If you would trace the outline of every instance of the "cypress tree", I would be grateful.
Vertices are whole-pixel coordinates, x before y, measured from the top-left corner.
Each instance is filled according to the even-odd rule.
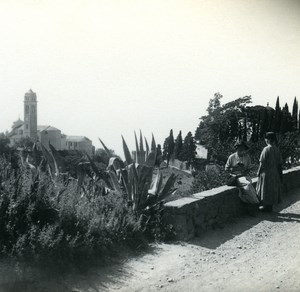
[[[168,147],[169,151],[169,158],[171,158],[172,154],[173,156],[175,144],[174,140],[173,131],[171,128],[169,138],[168,144],[169,143]]]
[[[276,104],[274,116],[273,131],[275,132],[279,132],[281,129],[281,117],[282,115],[280,105],[279,97],[278,95],[276,102]]]
[[[161,146],[159,143],[157,146],[157,153],[156,157],[155,166],[158,166],[159,167],[163,160],[163,156]]]
[[[281,118],[281,122],[280,131],[281,133],[285,133],[289,131],[290,131],[292,123],[291,122],[291,115],[289,111],[289,109],[287,103],[286,103],[284,107],[281,112],[282,112]]]
[[[188,162],[189,166],[194,161],[196,154],[196,146],[195,141],[193,137],[191,132],[188,132],[188,133],[184,139],[182,153],[182,158],[183,160]]]
[[[265,108],[262,114],[260,129],[259,137],[260,135],[260,137],[264,137],[265,134],[268,130],[268,122],[269,124],[268,117],[268,113],[267,108]]]
[[[168,147],[168,141],[169,137],[167,137],[164,142],[163,145],[163,151],[162,156],[163,154],[163,159],[165,160],[167,159]]]
[[[181,160],[181,156],[183,143],[182,136],[182,132],[180,131],[175,141],[174,155],[175,159],[177,159]]]
[[[290,130],[295,131],[296,131],[298,127],[298,102],[295,96],[294,100],[292,112],[292,129]]]
[[[164,142],[163,149],[163,156],[167,161],[167,165],[169,165],[169,163],[170,159],[174,152],[174,146],[175,146],[173,134],[173,130],[171,128],[170,132],[169,137],[166,138]]]

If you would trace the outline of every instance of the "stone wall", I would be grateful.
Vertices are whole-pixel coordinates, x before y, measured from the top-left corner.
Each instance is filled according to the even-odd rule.
[[[233,218],[241,216],[245,213],[245,206],[238,197],[239,190],[235,187],[223,186],[182,198],[166,203],[165,206],[164,222],[167,224],[172,224],[175,230],[177,239],[182,240],[187,240],[199,235],[204,231],[212,228],[220,226],[225,222]],[[289,190],[300,187],[300,167],[296,167],[291,169],[284,171],[283,178],[283,198]],[[256,185],[257,181],[257,177],[253,179],[253,184]]]

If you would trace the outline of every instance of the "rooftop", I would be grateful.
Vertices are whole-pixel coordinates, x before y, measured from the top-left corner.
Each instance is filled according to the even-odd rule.
[[[49,125],[38,125],[37,128],[37,130],[41,132],[44,131],[60,131],[59,129]]]
[[[87,141],[91,141],[91,140],[84,136],[67,136],[66,140],[72,142],[79,142],[87,140]]]

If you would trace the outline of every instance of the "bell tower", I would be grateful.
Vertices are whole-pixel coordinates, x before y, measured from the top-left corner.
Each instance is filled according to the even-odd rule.
[[[34,92],[30,89],[29,91],[25,93],[24,102],[24,135],[35,139],[37,138],[37,100],[36,93]]]

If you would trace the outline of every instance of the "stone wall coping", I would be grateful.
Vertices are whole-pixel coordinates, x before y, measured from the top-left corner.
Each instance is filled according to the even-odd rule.
[[[171,207],[180,208],[184,206],[194,202],[199,201],[199,198],[196,198],[192,196],[186,197],[181,198],[176,200],[165,203],[164,207]]]
[[[181,198],[176,200],[165,203],[165,207],[171,207],[180,208],[191,203],[201,200],[205,198],[215,196],[219,194],[237,188],[228,186],[224,185],[226,186],[222,186],[208,190],[190,195],[191,196]],[[283,170],[283,174],[285,174],[299,171],[300,170],[300,166],[297,166],[287,170]],[[252,184],[256,184],[258,180],[258,177],[254,177],[253,179],[252,177]]]
[[[283,171],[283,174],[294,172],[295,172],[300,170],[300,166],[296,166],[296,167],[291,168]]]

